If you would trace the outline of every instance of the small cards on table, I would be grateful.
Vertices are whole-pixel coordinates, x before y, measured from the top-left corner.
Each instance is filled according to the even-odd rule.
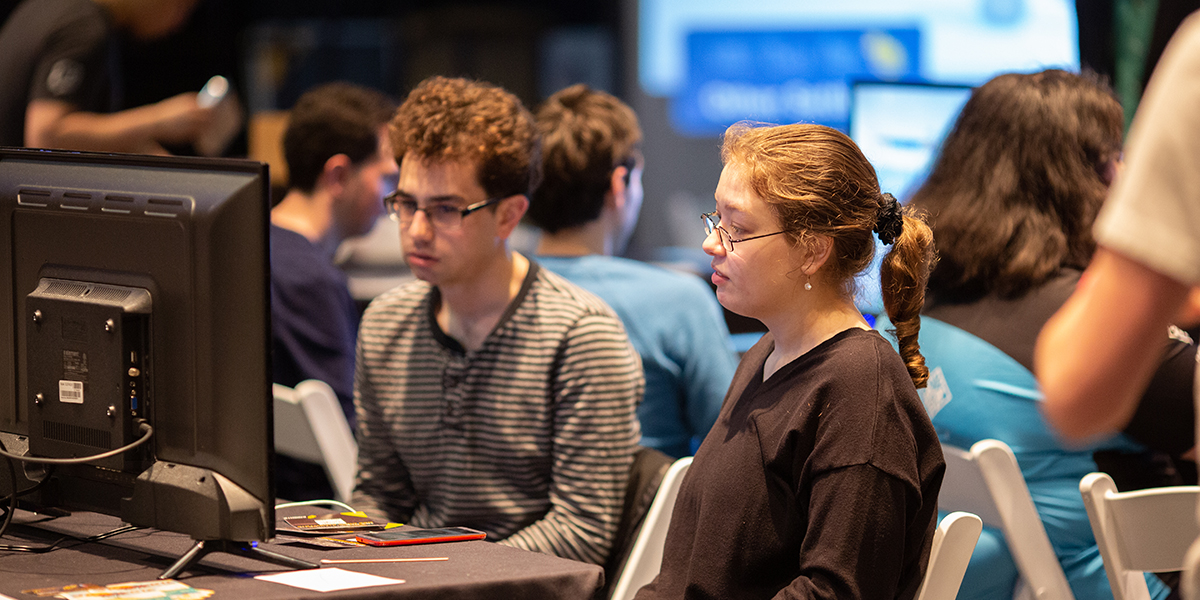
[[[110,600],[135,599],[205,600],[215,593],[211,590],[198,589],[171,579],[140,582],[130,582],[101,586],[89,584],[80,584],[51,588],[25,590],[21,593],[42,597],[50,597],[68,600],[88,600],[99,599]]]
[[[311,535],[325,535],[384,529],[388,522],[373,519],[360,512],[344,512],[342,513],[329,513],[317,515],[287,517],[283,519],[284,526],[276,528],[279,533],[299,533]]]

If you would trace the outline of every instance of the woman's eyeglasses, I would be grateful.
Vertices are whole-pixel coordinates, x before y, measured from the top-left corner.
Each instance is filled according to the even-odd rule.
[[[783,230],[770,233],[747,237],[739,239],[733,239],[727,230],[720,226],[720,217],[715,211],[707,213],[702,213],[701,218],[704,224],[706,235],[711,235],[715,230],[718,234],[718,237],[722,246],[727,253],[732,253],[734,250],[734,244],[789,232],[791,230]]]

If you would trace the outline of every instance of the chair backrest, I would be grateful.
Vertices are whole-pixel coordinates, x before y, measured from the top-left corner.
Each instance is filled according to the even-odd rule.
[[[661,567],[665,538],[678,492],[685,475],[692,462],[692,457],[683,457],[673,463],[664,476],[640,530],[637,534],[625,563],[619,572],[610,600],[630,600],[640,588],[654,579]]]
[[[1013,453],[1007,445],[997,440],[981,440],[973,445],[969,451],[943,444],[943,452],[946,462],[946,471],[939,497],[939,507],[945,510],[964,510],[978,515],[985,524],[1001,530],[1021,577],[1014,597],[1042,600],[1073,600],[1071,589],[1047,535]]]
[[[338,501],[349,502],[357,473],[357,445],[334,392],[327,383],[317,380],[306,380],[291,388],[277,384],[273,385],[274,399],[274,432],[276,453],[320,465],[324,468]]]
[[[966,512],[958,511],[949,514],[941,520],[935,532],[925,575],[916,600],[955,600],[964,575],[982,529],[982,522],[979,516]]]
[[[611,594],[628,559],[637,536],[641,530],[646,517],[668,469],[675,462],[674,458],[654,448],[639,446],[636,452],[630,469],[620,518],[609,556],[605,564],[605,586],[602,597],[607,599]]]
[[[1080,490],[1113,593],[1114,600],[1148,600],[1150,596],[1143,572],[1165,572],[1182,570],[1189,547],[1200,537],[1200,528],[1196,519],[1197,501],[1200,496],[1200,486],[1176,486],[1119,493],[1110,476],[1104,473],[1092,473],[1081,479]]]

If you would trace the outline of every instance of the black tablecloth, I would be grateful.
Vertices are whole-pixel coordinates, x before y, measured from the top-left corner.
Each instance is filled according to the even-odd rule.
[[[406,580],[403,584],[321,593],[253,579],[253,575],[283,570],[271,564],[228,554],[212,553],[201,562],[202,567],[186,571],[175,578],[196,588],[215,590],[215,598],[433,598],[444,599],[503,598],[592,599],[604,581],[601,567],[481,541],[460,542],[384,548],[362,547],[327,549],[304,545],[273,543],[262,547],[303,560],[446,556],[448,561],[407,563],[343,564],[338,568]],[[34,596],[22,594],[22,590],[84,583],[100,585],[154,579],[194,543],[184,535],[151,530],[140,530],[81,545],[72,540],[50,553],[35,554],[0,551],[0,593],[23,600]],[[18,513],[10,533],[0,540],[4,544],[44,545],[66,534],[79,538],[105,533],[122,525],[118,518],[85,512],[50,520],[26,513]]]

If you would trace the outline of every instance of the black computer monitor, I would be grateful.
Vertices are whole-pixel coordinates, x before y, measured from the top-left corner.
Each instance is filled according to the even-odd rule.
[[[117,516],[130,524],[187,534],[199,542],[198,551],[243,549],[274,535],[273,428],[269,346],[268,172],[265,165],[253,161],[10,149],[0,149],[0,439],[6,452],[33,459],[87,457],[129,445],[136,447],[111,457],[80,464],[49,465],[15,460],[16,482],[0,457],[0,497],[39,486],[27,499],[34,504],[94,511]]]

